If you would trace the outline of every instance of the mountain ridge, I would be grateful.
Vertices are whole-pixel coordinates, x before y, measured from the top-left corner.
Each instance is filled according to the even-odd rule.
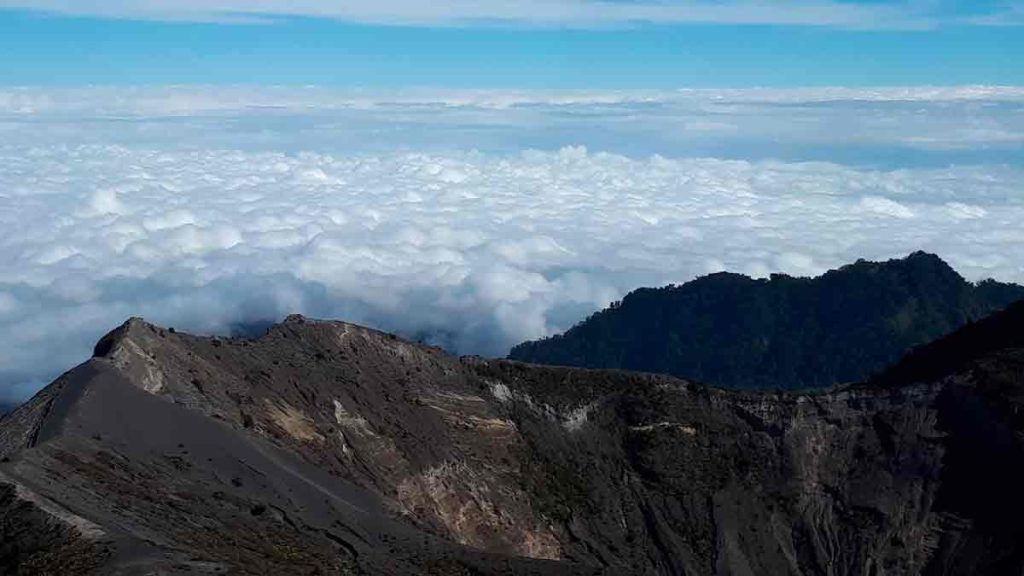
[[[7,519],[0,527],[0,568],[15,575],[80,567],[98,574],[170,573],[391,574],[851,574],[874,570],[930,574],[1002,573],[1022,567],[1022,531],[1004,520],[1024,512],[1016,486],[1023,481],[1018,412],[1024,381],[1015,367],[1024,364],[1024,351],[1016,339],[996,338],[938,377],[872,383],[807,394],[726,391],[661,375],[529,365],[510,361],[460,357],[356,325],[291,316],[258,339],[195,337],[132,319],[97,343],[96,357],[66,374],[0,422],[0,505]],[[970,489],[963,480],[976,470],[1004,473],[988,492]],[[1024,330],[1017,307],[999,315],[1015,335]]]
[[[731,388],[772,389],[805,389],[861,381],[889,365],[914,346],[925,344],[1024,298],[1024,287],[988,280],[971,284],[936,255],[916,251],[905,258],[879,262],[860,260],[811,279],[776,274],[764,280],[726,272],[712,274],[681,285],[634,290],[621,301],[583,321],[559,336],[520,344],[512,349],[508,358],[525,362],[597,368],[619,368],[666,373]]]

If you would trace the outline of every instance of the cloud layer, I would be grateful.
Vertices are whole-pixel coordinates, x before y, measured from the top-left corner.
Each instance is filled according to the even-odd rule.
[[[770,24],[851,28],[926,28],[949,22],[978,25],[1012,25],[1018,23],[1019,4],[1011,1],[978,3],[981,9],[950,11],[948,3],[925,3],[912,1],[855,3],[830,0],[800,0],[788,2],[784,6],[757,0],[731,0],[710,2],[695,0],[658,1],[574,0],[380,0],[373,3],[353,0],[84,0],[0,0],[0,7],[40,10],[62,14],[123,18],[261,23],[294,16],[335,19],[353,22],[393,25],[548,25],[591,27],[616,26],[640,23],[673,24],[687,23]]]
[[[578,145],[629,156],[710,157],[759,160],[824,161],[871,167],[938,166],[967,163],[1018,163],[1024,155],[1024,87],[967,86],[962,87],[616,91],[402,90],[381,91],[310,88],[194,87],[154,88],[0,89],[0,137],[22,145],[120,144],[128,147],[177,148],[226,148],[250,151],[313,151],[338,154],[407,151],[450,153],[469,149],[500,153]]]
[[[636,286],[680,282],[723,268],[760,276],[775,271],[811,275],[858,258],[889,258],[919,249],[938,252],[971,279],[1023,280],[1024,167],[988,157],[1019,154],[1020,105],[1015,94],[978,96],[974,88],[941,98],[920,96],[912,107],[930,118],[866,138],[848,125],[830,124],[855,102],[874,110],[878,123],[904,114],[907,97],[873,100],[871,91],[838,99],[749,94],[673,95],[688,104],[665,104],[666,97],[629,98],[609,104],[610,95],[525,95],[487,106],[465,94],[395,104],[370,99],[355,107],[324,95],[320,104],[277,98],[286,110],[251,106],[252,92],[232,110],[201,108],[227,99],[194,94],[193,103],[167,113],[175,92],[117,103],[95,95],[69,110],[58,93],[33,93],[32,105],[0,95],[0,245],[0,384],[7,395],[19,395],[85,358],[94,340],[130,315],[199,332],[219,332],[296,312],[366,323],[469,353],[504,354],[511,344],[562,330]],[[814,160],[817,143],[825,134],[879,150],[899,149],[966,159],[950,167],[912,155],[892,166]],[[734,126],[734,158],[691,157],[672,148],[680,121]],[[938,136],[950,106],[971,106],[989,129],[963,148],[904,142],[909,137]],[[663,153],[602,152],[601,142],[652,140]],[[792,159],[766,159],[763,146],[749,142],[772,135]],[[685,136],[693,147],[719,136],[714,126]],[[788,120],[800,128],[786,134],[770,128]]]
[[[48,88],[26,87],[0,87],[0,114],[38,115],[43,114],[161,116],[176,116],[231,111],[287,109],[310,111],[349,109],[385,109],[393,111],[395,106],[416,107],[465,107],[506,110],[514,107],[594,105],[659,105],[692,110],[724,105],[801,105],[842,102],[925,103],[938,104],[964,102],[992,103],[1005,102],[1024,103],[1024,86],[925,86],[860,88],[838,87],[644,90],[530,90],[466,89],[462,90],[414,88],[380,90],[355,88],[214,86]]]

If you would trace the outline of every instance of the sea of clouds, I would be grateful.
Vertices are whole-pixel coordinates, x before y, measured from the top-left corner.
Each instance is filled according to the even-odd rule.
[[[938,253],[970,279],[1024,280],[1024,90],[1007,88],[750,90],[634,92],[335,91],[320,89],[178,87],[155,89],[0,89],[0,397],[22,397],[88,356],[95,340],[131,315],[201,333],[226,333],[296,312],[363,323],[467,353],[503,356],[514,343],[559,332],[638,286],[683,282],[709,272],[816,274],[858,258],[885,259],[922,249]]]

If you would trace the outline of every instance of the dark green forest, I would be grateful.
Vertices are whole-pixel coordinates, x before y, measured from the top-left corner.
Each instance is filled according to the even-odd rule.
[[[899,359],[915,346],[930,342],[1024,298],[1024,287],[987,280],[976,284],[967,281],[936,255],[918,252],[902,259],[876,263],[862,260],[812,279],[773,274],[769,279],[754,279],[734,273],[715,273],[678,286],[638,289],[559,336],[517,345],[508,358],[532,363],[659,372],[730,388],[763,389],[807,389],[865,380]]]

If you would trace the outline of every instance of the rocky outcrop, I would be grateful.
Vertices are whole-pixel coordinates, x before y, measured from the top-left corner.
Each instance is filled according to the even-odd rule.
[[[64,376],[0,423],[0,506],[16,507],[27,535],[59,528],[53,548],[90,559],[98,573],[387,574],[919,574],[1020,573],[1024,538],[1013,521],[1024,508],[1017,493],[1024,479],[1018,404],[1024,400],[1024,308],[1017,306],[1000,315],[1002,330],[941,371],[906,370],[870,383],[817,394],[740,393],[650,374],[533,366],[509,361],[451,357],[442,351],[354,325],[290,317],[258,339],[200,338],[132,319],[98,343],[95,358]],[[27,544],[22,554],[0,554],[1,572],[33,556]]]

